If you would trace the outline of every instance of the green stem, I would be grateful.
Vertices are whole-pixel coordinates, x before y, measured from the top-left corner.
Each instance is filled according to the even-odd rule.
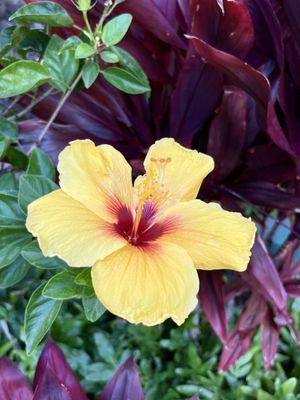
[[[93,38],[94,40],[94,34],[90,24],[89,19],[88,21],[87,11],[83,11],[82,14],[83,14],[83,18],[89,33],[91,37],[89,38],[91,39]]]

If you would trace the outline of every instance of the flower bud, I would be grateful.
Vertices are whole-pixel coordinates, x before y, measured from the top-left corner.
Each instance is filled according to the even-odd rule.
[[[77,0],[75,6],[76,4],[77,9],[83,12],[85,12],[91,9],[92,8],[91,4],[91,0]]]

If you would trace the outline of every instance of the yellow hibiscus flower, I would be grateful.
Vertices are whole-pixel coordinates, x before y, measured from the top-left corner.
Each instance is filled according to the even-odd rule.
[[[171,317],[179,326],[196,306],[199,283],[196,269],[230,269],[243,272],[248,264],[256,230],[255,224],[238,213],[225,211],[216,203],[209,204],[196,199],[202,180],[213,170],[214,164],[212,157],[183,147],[170,138],[163,138],[150,147],[144,163],[146,173],[132,184],[131,168],[120,152],[108,145],[95,146],[91,140],[78,140],[73,142],[60,153],[58,167],[61,189],[40,198],[29,205],[26,226],[31,233],[37,237],[44,256],[58,256],[73,267],[92,266],[92,280],[95,292],[102,304],[111,312],[133,323],[142,323],[149,326],[158,324]]]

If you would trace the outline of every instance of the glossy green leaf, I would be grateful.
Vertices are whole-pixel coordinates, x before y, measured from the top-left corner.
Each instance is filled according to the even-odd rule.
[[[293,394],[296,388],[297,384],[297,379],[295,378],[291,378],[282,383],[278,391],[278,393],[283,399],[285,395],[289,394]]]
[[[83,43],[81,39],[77,36],[69,36],[64,42],[61,48],[60,49],[59,53],[61,54],[63,52],[67,50],[73,50],[75,51],[78,46],[79,45]]]
[[[149,91],[151,90],[148,78],[144,71],[136,59],[129,53],[123,49],[118,47],[112,47],[111,51],[118,56],[120,65],[125,69],[130,72],[141,82],[146,86],[148,87]]]
[[[86,43],[80,43],[76,48],[75,54],[75,58],[80,59],[84,59],[93,56],[96,52],[94,48],[90,45]]]
[[[41,175],[50,179],[51,180],[55,180],[56,174],[55,168],[52,162],[46,154],[41,150],[37,148],[35,148],[32,152],[30,156],[29,162],[26,173],[32,175]]]
[[[4,227],[5,226],[25,226],[25,215],[21,210],[19,205],[17,196],[9,192],[0,192],[0,226]]]
[[[0,191],[13,191],[18,190],[18,181],[14,173],[6,173],[1,176],[0,177]]]
[[[26,154],[25,154],[16,148],[11,146],[7,149],[6,155],[8,162],[18,169],[21,170],[26,170],[28,163],[29,160]]]
[[[83,80],[86,88],[90,88],[93,84],[97,78],[100,72],[100,70],[99,65],[95,62],[88,62],[84,65],[83,70]]]
[[[21,33],[22,35],[19,39],[19,48],[32,52],[37,52],[41,54],[43,54],[49,42],[50,38],[46,33],[40,30],[36,29],[30,29],[26,27],[23,26],[19,29],[23,28]]]
[[[0,136],[0,161],[5,156],[8,149],[10,145],[10,141],[5,138]]]
[[[51,79],[51,77],[46,69],[41,65],[34,61],[22,60],[14,63],[8,66],[0,71],[0,98],[6,98],[19,95],[27,92],[45,83]]]
[[[91,268],[83,268],[81,272],[76,276],[75,281],[76,284],[85,286],[92,287],[91,270]]]
[[[0,117],[0,136],[1,136],[8,139],[12,142],[16,142],[18,137],[18,129],[16,123],[12,122],[1,116]]]
[[[24,227],[20,226],[12,226],[8,227],[0,227],[0,269],[12,263],[20,254],[24,246],[28,244],[31,240],[31,236]]]
[[[54,182],[47,178],[42,176],[34,175],[24,175],[20,178],[19,197],[18,195],[19,204],[22,210],[27,214],[27,208],[29,204],[38,198],[59,188]]]
[[[101,52],[100,57],[101,55],[102,60],[107,63],[115,63],[119,62],[119,58],[118,55],[111,51],[106,50],[106,51]]]
[[[43,291],[43,295],[48,298],[63,300],[72,298],[76,298],[81,297],[82,291],[82,287],[75,283],[75,278],[79,271],[69,268],[68,269],[53,276],[47,283]]]
[[[101,304],[95,294],[93,289],[85,287],[83,294],[82,301],[82,302],[85,314],[88,321],[93,322],[97,321],[105,312],[106,311],[105,307]]]
[[[103,42],[106,46],[110,46],[114,45],[118,43],[123,39],[127,32],[131,24],[132,20],[132,15],[131,15],[127,13],[126,14],[122,14],[110,20],[109,22],[105,24],[101,38]]]
[[[66,50],[62,53],[61,50],[64,44],[64,40],[57,35],[53,35],[46,49],[42,63],[44,67],[48,70],[50,74],[54,79],[52,82],[52,86],[61,91],[65,92],[74,80],[77,74],[79,67],[79,61],[75,58],[73,50]]]
[[[20,23],[39,23],[44,24],[50,26],[67,26],[71,27],[73,25],[73,21],[65,9],[60,5],[54,2],[48,1],[41,2],[37,2],[25,5],[17,10],[8,20],[13,21]]]
[[[1,57],[9,51],[13,45],[13,33],[15,29],[15,27],[6,27],[0,31],[0,57]]]
[[[28,272],[30,268],[30,264],[28,264],[20,255],[13,263],[6,267],[0,270],[0,289],[5,289],[13,286],[20,282],[26,275]]]
[[[150,91],[149,86],[143,82],[139,81],[132,73],[124,69],[116,67],[109,67],[101,72],[106,80],[115,87],[122,91],[126,93],[135,95],[145,93]]]
[[[26,349],[29,354],[33,352],[44,337],[51,327],[59,312],[63,302],[62,301],[45,298],[42,294],[45,285],[43,284],[35,290],[32,295],[27,305],[25,313],[25,331]]]
[[[29,262],[29,263],[37,268],[42,269],[48,270],[55,269],[64,269],[68,268],[67,264],[62,260],[57,257],[45,257],[40,249],[37,241],[33,241],[24,247],[21,253],[22,257]]]

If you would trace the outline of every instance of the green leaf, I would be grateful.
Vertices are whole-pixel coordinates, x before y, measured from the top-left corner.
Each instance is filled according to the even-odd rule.
[[[8,162],[18,169],[21,170],[26,170],[28,163],[28,157],[22,152],[16,148],[14,147],[9,147],[6,153],[6,156],[8,160]]]
[[[102,36],[101,38],[103,42],[106,46],[110,46],[114,45],[118,43],[123,39],[127,32],[131,24],[132,20],[132,15],[131,15],[127,13],[126,14],[122,14],[114,18],[104,25]]]
[[[0,98],[6,98],[19,95],[27,92],[32,90],[37,87],[45,83],[51,79],[51,77],[46,69],[41,65],[35,61],[21,60],[9,65],[5,68],[0,71]]]
[[[93,322],[97,321],[105,312],[106,310],[104,306],[100,303],[93,290],[94,289],[87,288],[87,286],[84,290],[83,295],[82,302],[86,317],[88,321]]]
[[[22,257],[32,265],[36,267],[36,268],[48,270],[55,269],[65,269],[69,266],[62,260],[57,257],[45,257],[40,249],[37,241],[34,241],[24,247],[21,253]]]
[[[136,59],[132,56],[128,52],[121,48],[116,47],[112,47],[112,52],[113,52],[118,56],[120,65],[125,69],[130,72],[141,82],[151,90],[151,89],[147,76],[142,68]]]
[[[46,49],[42,63],[44,67],[48,70],[50,74],[55,80],[52,81],[52,86],[61,91],[65,92],[74,80],[77,74],[79,66],[79,62],[74,56],[74,51],[70,50],[66,50],[62,53],[61,50],[64,44],[64,40],[57,35],[53,35]]]
[[[17,196],[11,193],[7,192],[0,192],[0,226],[4,227],[5,226],[19,226],[17,225],[24,226],[25,224],[25,215],[21,210],[19,206]]]
[[[51,180],[55,180],[56,174],[55,168],[52,162],[46,154],[41,150],[37,148],[35,148],[32,152],[30,156],[29,162],[26,173],[32,175],[41,175],[50,179]]]
[[[1,227],[0,230],[0,269],[12,263],[20,254],[24,246],[28,244],[31,240],[31,236],[24,227],[20,226],[13,226],[9,227]]]
[[[0,136],[4,137],[4,138],[8,139],[12,142],[16,142],[18,138],[18,129],[16,123],[12,122],[1,116],[0,117]]]
[[[260,389],[259,388],[257,395],[257,400],[275,400],[275,396],[273,396],[264,391]]]
[[[118,55],[111,51],[106,50],[106,51],[101,52],[100,55],[103,61],[107,63],[115,63],[119,62],[119,58]]]
[[[84,59],[93,56],[96,52],[94,48],[88,44],[86,43],[82,43],[78,45],[75,52],[75,58],[80,59]]]
[[[4,173],[0,178],[0,191],[6,190],[5,191],[11,190],[14,191],[14,190],[18,190],[18,181],[14,173]]]
[[[3,29],[2,29],[0,33],[0,59],[5,54],[12,48],[13,44],[13,33],[15,29],[15,27],[7,27]]]
[[[54,299],[62,300],[81,297],[82,291],[81,287],[75,283],[75,278],[78,273],[79,272],[70,268],[68,270],[61,272],[57,274],[49,280],[45,287],[43,291],[43,296]]]
[[[60,54],[61,53],[67,50],[76,50],[77,46],[83,43],[81,39],[77,36],[69,36],[64,42],[60,50]]]
[[[0,289],[5,289],[14,286],[24,278],[28,272],[30,268],[30,264],[27,263],[22,257],[18,257],[13,263],[1,270],[0,271]]]
[[[21,208],[27,214],[27,208],[30,203],[46,194],[58,189],[58,186],[54,182],[47,178],[42,176],[34,175],[23,175],[20,179],[20,184],[18,200]]]
[[[101,72],[106,80],[115,87],[124,92],[130,94],[135,94],[133,95],[149,92],[149,86],[144,83],[139,81],[134,75],[126,70],[120,68],[114,67],[109,67]]]
[[[83,80],[86,88],[90,88],[93,84],[97,78],[100,72],[100,70],[99,65],[95,62],[88,62],[84,65],[83,70]]]
[[[65,9],[60,5],[54,2],[48,1],[44,1],[42,2],[37,2],[26,5],[18,9],[9,19],[10,21],[14,21],[18,23],[39,23],[44,24],[50,26],[69,26],[69,27],[73,26],[73,21]]]
[[[51,327],[59,312],[63,302],[61,301],[45,298],[42,294],[45,285],[43,284],[35,290],[32,295],[27,305],[25,313],[25,333],[26,349],[29,354],[33,352],[44,337]]]
[[[5,156],[8,149],[10,145],[10,141],[5,138],[0,136],[0,161]]]
[[[76,277],[75,279],[75,283],[79,285],[87,286],[92,288],[91,270],[91,268],[84,268]]]
[[[296,388],[297,384],[297,379],[295,378],[291,378],[282,383],[278,391],[278,394],[283,398],[288,394],[293,394]]]
[[[49,42],[50,38],[46,33],[41,31],[37,29],[30,29],[26,27],[22,26],[24,27],[19,27],[19,29],[22,29],[22,35],[19,39],[19,47],[27,52],[30,51],[39,52],[37,53],[43,54]]]

